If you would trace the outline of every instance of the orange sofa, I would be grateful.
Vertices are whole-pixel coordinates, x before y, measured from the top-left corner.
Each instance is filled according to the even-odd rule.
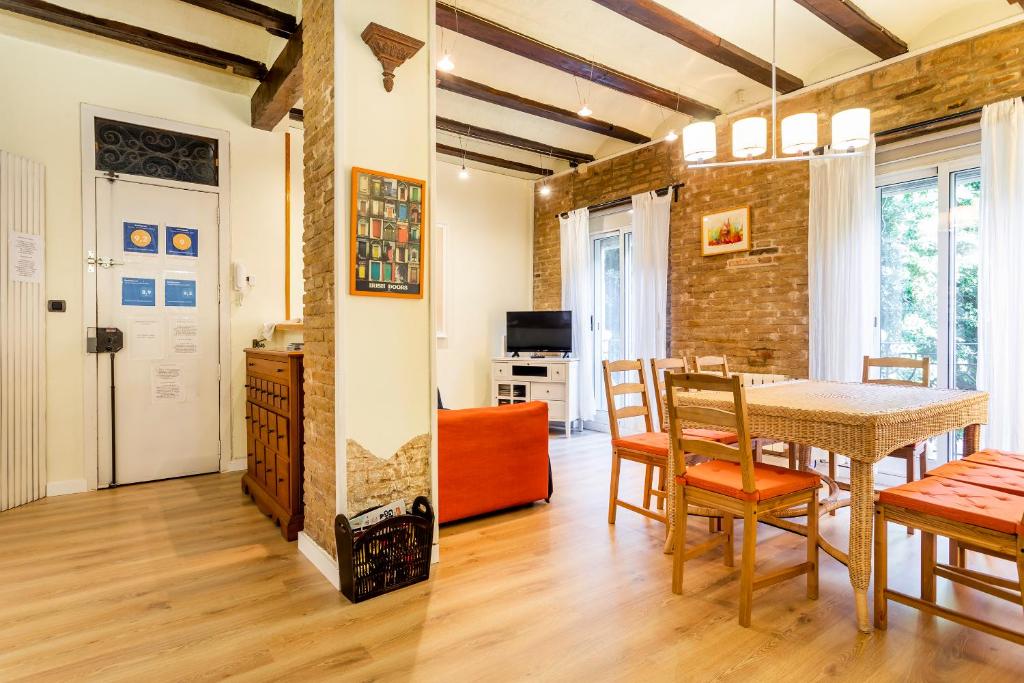
[[[442,410],[438,412],[438,519],[442,523],[551,498],[551,483],[548,447],[548,407],[546,403],[537,401],[515,405],[457,410]]]

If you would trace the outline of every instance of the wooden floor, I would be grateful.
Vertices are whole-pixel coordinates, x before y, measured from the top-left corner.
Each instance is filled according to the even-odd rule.
[[[806,601],[802,579],[788,582],[755,594],[752,629],[737,626],[738,577],[713,554],[688,564],[684,597],[670,594],[670,558],[660,551],[663,532],[658,525],[623,510],[614,528],[605,523],[609,461],[606,435],[552,440],[555,487],[553,502],[448,527],[441,531],[441,560],[429,582],[358,605],[349,605],[241,494],[237,474],[213,475],[48,499],[0,514],[0,681],[96,680],[113,681],[215,680],[460,681],[628,681],[683,680],[1020,681],[1024,670],[1024,648],[892,604],[887,633],[857,634],[845,568],[824,556],[820,600]],[[1021,609],[994,599],[982,599],[939,580],[944,599],[996,620],[1023,623]],[[761,569],[801,560],[802,539],[761,528]],[[896,584],[912,592],[916,589],[917,540],[892,532],[891,559],[906,562],[906,571],[892,571]],[[841,540],[846,517],[824,518],[823,532]],[[639,470],[624,471],[624,492],[640,490]],[[700,536],[702,525],[694,522],[690,538]]]

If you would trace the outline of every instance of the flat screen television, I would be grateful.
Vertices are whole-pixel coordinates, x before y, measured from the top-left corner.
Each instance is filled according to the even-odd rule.
[[[517,353],[544,352],[560,352],[568,355],[572,350],[572,311],[520,311],[518,312],[507,312],[506,348],[508,352]]]

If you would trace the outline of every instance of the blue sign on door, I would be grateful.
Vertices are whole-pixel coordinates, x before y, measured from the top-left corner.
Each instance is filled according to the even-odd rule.
[[[166,254],[174,256],[181,256],[198,257],[198,249],[199,245],[198,234],[198,230],[194,228],[176,227],[168,226],[166,230]]]
[[[127,222],[123,222],[123,252],[158,254],[158,225]]]
[[[165,279],[165,294],[164,305],[168,307],[196,307],[196,280]]]
[[[122,306],[145,306],[152,307],[156,305],[155,294],[155,279],[147,278],[140,278],[122,277]]]

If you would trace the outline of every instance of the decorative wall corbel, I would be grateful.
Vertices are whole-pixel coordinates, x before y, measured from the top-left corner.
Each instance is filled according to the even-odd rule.
[[[394,84],[395,70],[407,60],[416,54],[423,46],[425,42],[380,25],[371,21],[361,34],[362,40],[368,45],[383,67],[383,84],[386,91],[391,92]]]

